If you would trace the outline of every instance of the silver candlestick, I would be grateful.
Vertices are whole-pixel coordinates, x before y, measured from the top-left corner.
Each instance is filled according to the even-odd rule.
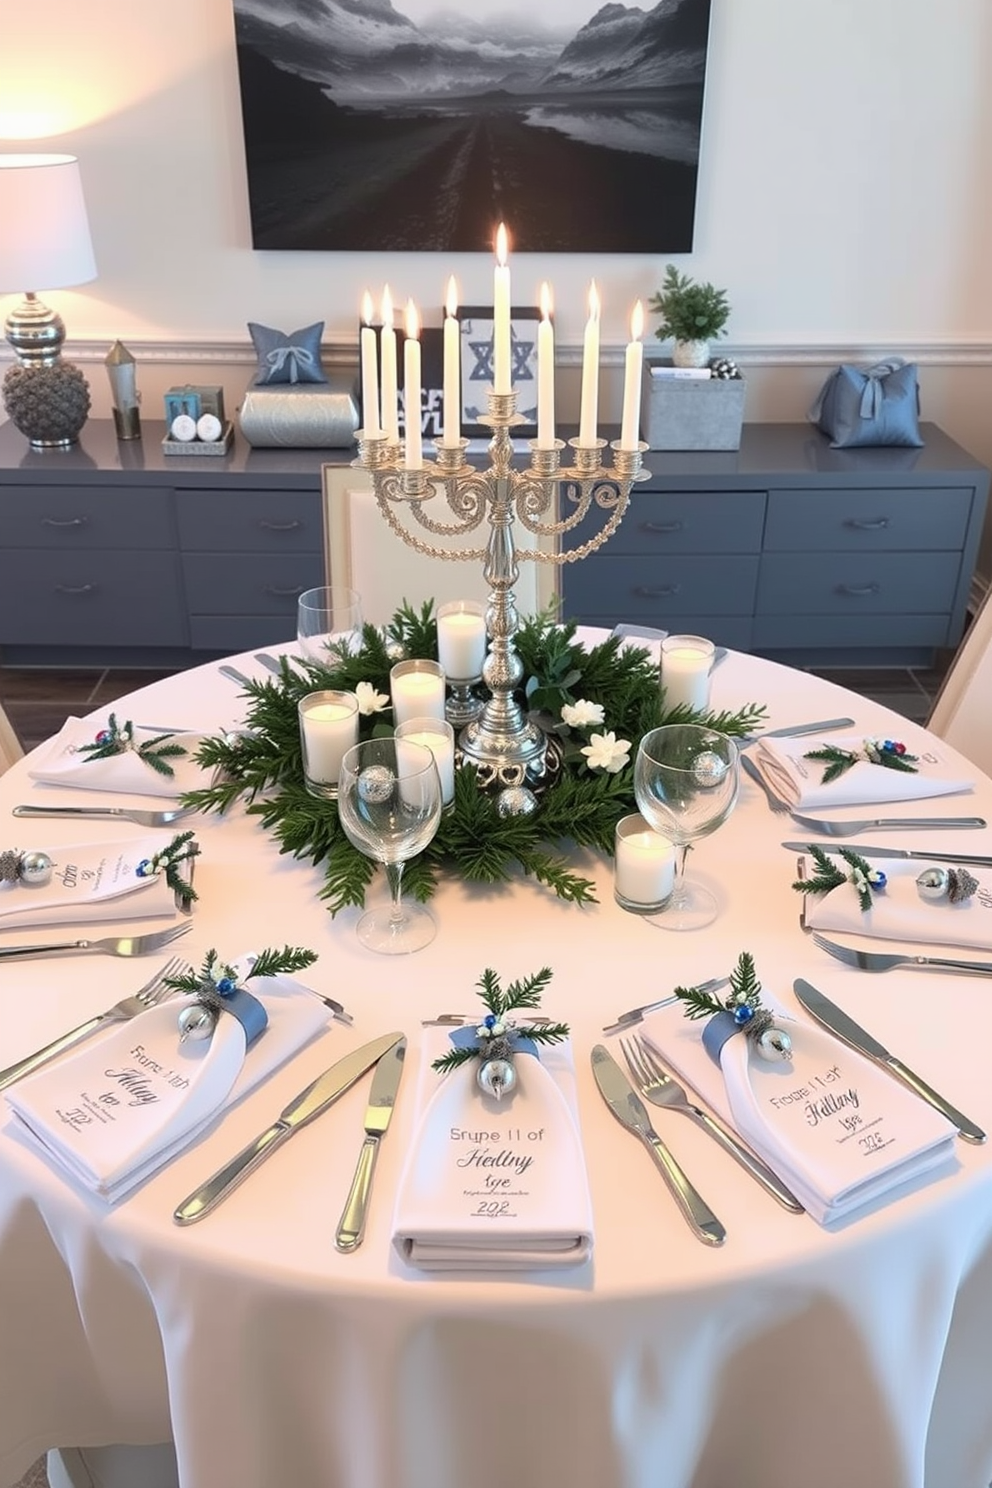
[[[584,447],[575,439],[568,441],[574,464],[562,467],[563,440],[543,449],[532,439],[529,469],[513,470],[511,428],[525,421],[516,414],[516,394],[489,393],[489,416],[481,420],[494,430],[489,446],[490,466],[480,471],[466,462],[467,439],[450,446],[435,441],[436,459],[411,470],[402,465],[402,448],[379,433],[372,438],[358,430],[359,457],[353,464],[370,472],[379,509],[394,532],[414,550],[434,558],[481,562],[490,593],[486,614],[489,643],[482,678],[490,694],[479,716],[463,727],[458,740],[463,756],[477,767],[481,785],[501,788],[540,785],[548,769],[549,736],[523,711],[515,695],[524,671],[513,642],[519,623],[513,588],[519,576],[518,559],[559,565],[580,560],[603,545],[614,534],[627,508],[632,484],[649,477],[642,465],[643,442],[633,451],[612,443],[612,468],[602,465],[605,439]],[[417,528],[435,538],[459,537],[479,528],[486,518],[490,528],[486,547],[452,550],[420,535]],[[603,524],[594,536],[570,549],[560,542],[582,524],[593,505],[603,512]],[[535,546],[519,550],[514,539],[514,522],[534,537],[558,539],[552,552]],[[565,516],[553,515],[559,490]],[[441,518],[433,516],[442,496],[446,510]]]

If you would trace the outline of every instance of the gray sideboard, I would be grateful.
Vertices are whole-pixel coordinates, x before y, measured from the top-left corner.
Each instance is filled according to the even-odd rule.
[[[811,426],[792,424],[746,424],[738,452],[668,453],[650,450],[644,457],[652,477],[635,488],[620,530],[603,548],[581,562],[565,566],[562,583],[564,615],[594,624],[624,621],[707,635],[719,643],[798,665],[928,665],[937,648],[955,646],[961,636],[988,497],[990,472],[933,424],[923,425],[923,449],[889,448],[837,451]],[[598,520],[590,517],[576,530],[577,541],[590,534]]]

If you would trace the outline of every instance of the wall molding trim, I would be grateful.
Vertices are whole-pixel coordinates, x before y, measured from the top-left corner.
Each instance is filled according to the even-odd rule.
[[[739,343],[719,341],[713,347],[747,367],[803,366],[832,366],[841,361],[868,364],[893,356],[922,365],[957,367],[992,366],[992,342],[889,342],[884,345],[848,342],[820,343]],[[156,339],[126,336],[126,345],[138,361],[168,366],[255,365],[256,357],[250,341]],[[326,342],[323,348],[323,363],[330,370],[354,371],[358,363],[358,339],[349,343]],[[110,340],[82,339],[66,341],[65,354],[69,360],[87,364],[104,362]],[[581,344],[557,346],[556,363],[564,367],[581,366]],[[624,348],[623,343],[601,347],[601,365],[609,367],[623,366]],[[13,360],[13,352],[5,343],[0,343],[0,362]],[[665,344],[645,339],[646,351],[666,351]]]

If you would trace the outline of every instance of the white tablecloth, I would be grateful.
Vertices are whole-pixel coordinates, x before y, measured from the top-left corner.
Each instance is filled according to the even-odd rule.
[[[585,860],[599,884],[599,905],[578,909],[527,883],[488,892],[446,882],[435,902],[440,931],[431,947],[407,959],[376,956],[358,946],[352,910],[332,920],[317,898],[321,870],[290,860],[243,811],[196,822],[202,849],[190,957],[289,941],[321,952],[308,979],[354,1012],[354,1029],[334,1026],[115,1210],[71,1187],[0,1127],[0,1484],[8,1484],[50,1446],[175,1440],[182,1488],[549,1488],[986,1488],[992,1474],[988,1338],[992,1337],[992,1150],[958,1144],[956,1169],[834,1233],[778,1207],[707,1137],[679,1115],[657,1112],[657,1126],[728,1227],[726,1246],[714,1251],[693,1239],[642,1147],[622,1131],[597,1094],[587,1056],[603,1025],[627,1006],[729,969],[743,948],[770,979],[805,977],[842,1004],[981,1125],[992,1129],[992,1009],[986,980],[905,972],[870,977],[829,961],[799,930],[794,858],[777,844],[800,834],[744,779],[736,814],[691,854],[691,869],[718,886],[723,913],[709,930],[683,936],[657,930],[613,904],[610,866]],[[573,1024],[581,1119],[597,1230],[593,1262],[573,1272],[483,1279],[405,1271],[389,1247],[392,1201],[411,1122],[421,1017],[475,1006],[475,983],[486,964],[510,978],[553,966],[543,1010]],[[332,1240],[361,1139],[367,1081],[295,1138],[203,1223],[181,1231],[170,1220],[174,1205],[273,1118],[289,1098],[351,1046],[396,1026],[409,1034],[411,1064],[381,1156],[365,1245],[353,1256],[338,1255]],[[0,1063],[7,1064],[131,989],[139,978],[134,962],[81,956],[0,967]],[[839,689],[753,658],[732,655],[714,676],[716,706],[768,701],[773,725],[850,712],[864,729],[920,744],[922,731]],[[126,712],[208,730],[239,718],[237,688],[206,666],[142,691]],[[18,765],[0,780],[0,806],[11,846],[94,836],[94,823],[15,824],[7,813],[18,800],[55,800]],[[928,835],[929,845],[990,852],[992,832]],[[953,804],[992,817],[992,782]]]

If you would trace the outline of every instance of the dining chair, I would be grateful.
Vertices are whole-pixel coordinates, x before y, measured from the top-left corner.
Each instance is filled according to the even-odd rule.
[[[5,771],[24,755],[24,750],[16,733],[4,709],[0,706],[0,774]]]
[[[448,560],[419,554],[390,529],[379,509],[367,474],[328,464],[322,469],[328,583],[353,589],[360,593],[364,622],[380,626],[389,621],[403,599],[417,609],[429,598],[438,604],[457,599],[487,601],[490,592],[484,578],[482,560]],[[553,599],[554,566],[521,558],[519,579],[514,588],[518,611],[523,618],[545,607]],[[449,551],[484,548],[491,528],[484,520],[478,529],[464,537],[436,536],[421,529],[420,537]],[[436,521],[455,520],[438,496]],[[534,543],[528,533],[526,545]]]
[[[992,776],[992,589],[986,594],[949,668],[927,721],[927,727],[987,773]]]

